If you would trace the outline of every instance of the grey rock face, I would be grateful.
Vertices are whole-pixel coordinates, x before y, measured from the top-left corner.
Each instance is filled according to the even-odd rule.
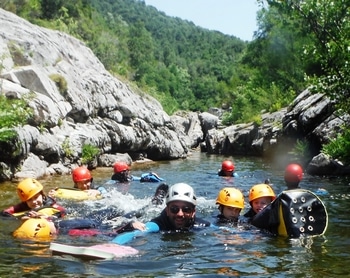
[[[27,173],[26,160],[33,156],[39,156],[50,165],[60,163],[69,167],[73,163],[80,163],[83,145],[90,144],[99,148],[100,154],[138,152],[146,154],[150,159],[174,159],[187,156],[188,142],[177,133],[171,119],[163,110],[158,101],[147,95],[136,91],[110,74],[84,43],[66,34],[33,25],[11,13],[0,9],[0,54],[3,59],[0,80],[2,94],[17,98],[30,94],[30,105],[34,113],[27,126],[18,129],[20,144],[19,151],[11,161],[21,166],[21,173],[15,176],[22,176]],[[8,158],[3,169],[16,168]],[[12,176],[17,172],[13,170]]]

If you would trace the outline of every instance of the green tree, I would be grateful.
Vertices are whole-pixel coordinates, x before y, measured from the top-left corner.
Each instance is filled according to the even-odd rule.
[[[329,0],[307,0],[303,1],[291,0],[288,1],[266,0],[272,7],[277,7],[279,11],[300,22],[304,32],[309,34],[309,43],[305,45],[304,54],[321,65],[321,71],[314,71],[320,85],[316,87],[319,91],[324,92],[333,99],[335,100],[339,108],[348,113],[350,112],[350,92],[349,88],[350,80],[350,66],[349,68],[350,52],[349,48],[350,42],[350,4],[348,0],[331,1]]]
[[[269,88],[273,83],[285,92],[292,88],[297,93],[305,88],[304,71],[304,64],[302,59],[303,47],[309,40],[308,35],[304,33],[300,27],[299,21],[291,19],[286,15],[281,13],[273,6],[268,9],[263,9],[259,12],[258,19],[259,30],[255,35],[255,40],[248,45],[248,48],[242,62],[247,65],[256,69],[256,74],[252,76],[252,80],[257,87]]]
[[[142,65],[154,60],[154,56],[153,52],[154,50],[152,37],[149,33],[145,28],[144,24],[139,20],[135,25],[131,26],[129,30],[129,38],[128,43],[130,59],[130,64],[133,68],[138,69]],[[136,80],[140,80],[144,73],[141,70],[137,72]]]

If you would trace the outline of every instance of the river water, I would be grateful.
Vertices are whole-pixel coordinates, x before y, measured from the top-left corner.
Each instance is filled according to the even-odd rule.
[[[348,262],[350,241],[350,219],[348,215],[350,193],[349,180],[343,177],[314,177],[306,175],[300,185],[304,188],[314,191],[320,188],[326,189],[329,194],[320,197],[327,207],[329,218],[328,228],[324,236],[292,240],[281,237],[269,237],[254,230],[233,229],[226,231],[209,228],[191,233],[174,235],[150,234],[135,239],[127,244],[141,251],[138,256],[107,261],[95,260],[84,260],[68,256],[52,256],[49,248],[49,242],[38,242],[14,239],[11,232],[18,227],[18,221],[0,219],[0,277],[188,277],[341,277],[350,275],[350,267]],[[215,175],[225,157],[194,152],[188,159],[147,164],[133,165],[132,174],[138,176],[145,172],[153,171],[165,179],[169,185],[179,182],[186,182],[194,187],[198,198],[197,215],[213,222],[218,212],[215,202],[216,195],[223,186],[234,186],[242,190],[246,196],[250,187],[269,178],[276,193],[285,189],[283,179],[284,163],[256,158],[237,157],[233,158],[239,178],[225,178]],[[124,212],[128,212],[146,207],[140,220],[146,221],[158,214],[163,208],[148,206],[158,184],[134,182],[123,186],[107,186],[111,196],[101,201],[86,201],[78,204],[65,204],[70,210],[70,217],[79,216],[83,210],[96,210],[108,207],[115,207]],[[61,234],[53,241],[75,245],[90,245],[107,242],[113,238],[105,235],[86,237],[75,237]],[[0,198],[1,210],[19,201],[15,192],[16,183],[7,182],[0,185]],[[40,180],[47,190],[59,186],[72,187],[71,176],[58,176]],[[106,184],[112,173],[112,169],[100,168],[92,172],[96,184]],[[117,227],[124,219],[120,217],[109,222]],[[250,205],[246,203],[246,211]]]

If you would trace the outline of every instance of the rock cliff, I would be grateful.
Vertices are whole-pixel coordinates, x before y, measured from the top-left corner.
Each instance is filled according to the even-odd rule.
[[[109,73],[84,43],[64,33],[39,27],[9,12],[0,9],[0,23],[1,93],[11,98],[21,98],[25,95],[30,95],[30,105],[35,113],[28,125],[18,129],[19,149],[13,150],[13,142],[2,143],[1,170],[3,178],[33,176],[68,171],[73,163],[81,164],[82,147],[87,144],[95,146],[100,150],[100,154],[132,153],[155,160],[185,158],[189,147],[183,136],[176,129],[171,119],[163,110],[158,101],[127,84]]]

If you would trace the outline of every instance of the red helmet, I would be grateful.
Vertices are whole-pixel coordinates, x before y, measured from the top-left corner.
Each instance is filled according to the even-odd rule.
[[[302,180],[303,176],[303,170],[301,166],[297,164],[289,164],[286,168],[284,178],[286,182],[299,182]]]
[[[232,161],[227,160],[222,162],[221,170],[225,171],[232,172],[235,170],[235,167]]]
[[[113,167],[114,169],[114,173],[119,173],[124,171],[129,170],[129,167],[127,163],[123,162],[116,162]]]
[[[78,167],[73,170],[72,175],[73,180],[75,183],[77,182],[89,180],[92,180],[92,176],[89,170],[85,167]]]

